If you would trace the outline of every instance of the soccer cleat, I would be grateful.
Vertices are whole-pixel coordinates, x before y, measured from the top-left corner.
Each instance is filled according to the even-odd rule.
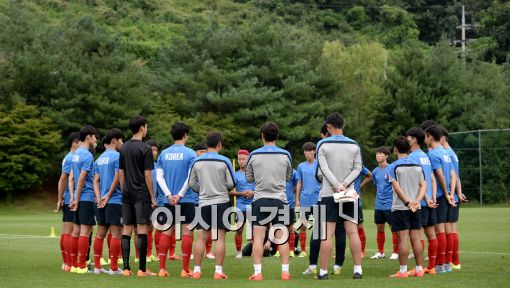
[[[169,274],[166,270],[162,269],[158,272],[158,276],[161,277],[168,277],[169,275]]]
[[[280,257],[280,253],[278,250],[274,255],[274,257]]]
[[[301,273],[304,275],[317,275],[317,268],[312,268],[308,267],[304,272]]]
[[[215,255],[214,255],[210,253],[209,253],[204,256],[208,259],[215,259]]]
[[[399,272],[396,273],[389,276],[389,277],[394,278],[408,278],[408,276],[407,272],[403,273],[399,271]]]
[[[425,274],[436,275],[436,269],[434,268],[428,269],[430,268],[425,268],[424,271]]]
[[[331,272],[331,274],[336,275],[340,275],[342,271],[342,268],[334,268],[334,266]]]
[[[72,266],[70,270],[71,273],[76,273],[76,270],[79,268]]]
[[[138,270],[137,275],[139,277],[155,276],[156,276],[156,274],[147,269],[146,269],[145,273],[144,271]]]
[[[129,270],[125,269],[124,271],[123,269],[122,275],[125,276],[132,276],[132,272]]]
[[[228,279],[227,275],[224,273],[223,272],[219,273],[215,272],[213,278],[215,280]]]
[[[62,263],[61,270],[64,271],[65,271],[66,264]]]
[[[354,273],[353,278],[353,279],[357,280],[361,280],[362,278],[362,274],[358,273]]]
[[[445,271],[449,273],[453,272],[452,271],[452,269],[451,264],[447,263],[445,264],[444,265]]]
[[[72,267],[67,265],[65,265],[64,270],[66,272],[70,272]]]
[[[369,258],[372,259],[380,259],[385,258],[385,254],[383,253],[378,252],[373,256]]]
[[[389,259],[392,260],[398,260],[398,254],[396,253],[392,253],[392,254]]]
[[[187,278],[194,276],[192,275],[194,274],[190,271],[191,272],[187,272],[184,270],[182,270],[180,276],[180,277]]]
[[[199,272],[193,272],[192,277],[194,279],[200,279],[201,277],[201,273]]]
[[[454,264],[451,265],[452,269],[458,270],[461,270],[461,264],[456,265]]]
[[[241,251],[237,251],[236,254],[235,258],[238,259],[242,259],[242,252]]]
[[[171,254],[173,255],[168,255],[168,260],[177,260],[175,261],[179,260],[181,260],[183,259],[175,254]]]
[[[324,275],[317,274],[314,278],[318,280],[328,280],[329,278],[328,274],[324,274]]]
[[[79,274],[85,274],[89,273],[87,267],[83,268],[76,268],[76,273]]]
[[[298,256],[299,258],[303,258],[307,256],[307,255],[306,251],[301,251]]]
[[[137,257],[135,257],[135,263],[138,263],[139,262],[139,258]]]
[[[410,274],[408,271],[408,276],[415,277],[424,277],[425,272],[423,270],[418,272],[414,269],[411,272],[410,270]]]
[[[123,273],[123,271],[121,269],[113,270],[110,269],[108,272],[109,275],[122,275]]]
[[[160,261],[159,260],[159,258],[153,255],[149,255],[151,256],[147,258],[154,262]]]
[[[444,267],[444,265],[438,265],[435,267],[436,273],[440,274],[445,273],[446,273],[446,271]]]
[[[149,255],[148,257],[147,255],[146,259],[146,263],[148,263],[152,262],[152,260]]]
[[[94,268],[94,269],[93,273],[96,274],[108,274],[108,271],[102,268],[96,269],[98,268]]]
[[[111,261],[109,258],[107,262],[103,257],[101,257],[100,262],[101,266],[105,266],[110,264],[111,262]]]
[[[295,257],[295,255],[294,251],[290,251],[289,256],[290,257]]]
[[[281,275],[281,280],[285,281],[293,279],[292,278],[291,276],[290,273],[286,272],[282,272]]]
[[[123,259],[121,258],[119,258],[117,262],[119,264],[117,265],[122,265],[123,263]]]
[[[257,281],[262,281],[263,279],[262,273],[257,273],[259,274],[254,274],[248,278],[248,280]]]

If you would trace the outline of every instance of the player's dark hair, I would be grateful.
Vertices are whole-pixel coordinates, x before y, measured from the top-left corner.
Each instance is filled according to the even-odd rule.
[[[148,122],[147,121],[143,116],[137,115],[131,118],[129,122],[129,126],[133,134],[135,134],[139,132],[141,128],[141,127],[145,126]]]
[[[149,145],[151,147],[155,147],[159,148],[159,147],[158,143],[154,140],[150,139],[151,140],[147,140],[145,143]]]
[[[444,127],[440,125],[439,124],[440,131],[441,129],[442,136],[444,136],[446,140],[447,141],[448,141],[448,137],[449,135],[448,130]]]
[[[116,128],[112,128],[106,132],[105,139],[105,144],[111,144],[112,140],[115,139],[124,139],[124,135],[122,131],[120,129]]]
[[[101,139],[101,144],[104,148],[104,146],[110,144],[110,142],[107,142],[107,140],[106,136],[103,136]]]
[[[191,148],[195,151],[204,150],[208,149],[207,148],[207,144],[206,146],[204,143],[198,143],[196,144]]]
[[[182,122],[177,122],[171,126],[171,132],[170,130],[172,137],[175,141],[180,140],[182,140],[187,133],[188,135],[190,131],[190,127],[184,123]]]
[[[80,141],[85,141],[86,137],[90,135],[97,135],[97,131],[93,126],[89,125],[85,125],[85,126],[81,128],[79,134],[80,132]]]
[[[265,140],[265,141],[270,142],[276,141],[279,135],[279,128],[277,124],[273,122],[268,122],[264,124],[263,124],[260,130]]]
[[[441,129],[437,126],[431,126],[425,130],[425,133],[428,135],[432,136],[432,138],[436,141],[440,141],[441,135],[442,137]]]
[[[419,126],[423,131],[425,131],[431,126],[435,126],[439,125],[433,120],[426,120],[422,122]]]
[[[304,142],[303,149],[305,151],[314,151],[316,150],[316,146],[315,143],[311,142],[306,142],[305,144]]]
[[[211,131],[207,134],[206,143],[207,147],[209,148],[213,148],[217,147],[217,145],[221,143],[223,146],[224,144],[224,140],[223,133],[218,131]]]
[[[327,123],[325,123],[321,126],[320,131],[320,133],[323,135],[327,135],[329,134],[327,128]]]
[[[404,154],[404,153],[408,153],[410,150],[410,144],[407,138],[403,136],[398,136],[394,141],[394,148],[396,148],[398,152]]]
[[[343,129],[344,127],[344,120],[342,115],[338,112],[332,112],[334,113],[330,113],[326,118],[326,123],[329,124],[338,129]]]
[[[74,132],[70,133],[67,139],[67,144],[69,148],[71,148],[73,143],[81,141],[80,140],[80,132]]]
[[[381,153],[385,154],[389,156],[390,154],[390,152],[388,148],[384,146],[381,146],[376,149],[376,153]]]
[[[406,131],[406,136],[409,136],[415,138],[420,146],[424,144],[425,137],[425,133],[424,132],[421,128],[417,127],[412,127]]]

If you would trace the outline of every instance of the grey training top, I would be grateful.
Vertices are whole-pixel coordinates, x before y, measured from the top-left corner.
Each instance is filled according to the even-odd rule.
[[[397,181],[405,196],[411,201],[416,200],[419,194],[420,185],[425,179],[424,172],[420,165],[416,163],[409,157],[399,159],[391,164],[386,169],[390,183],[392,183]],[[410,210],[394,190],[393,195],[393,199],[391,211],[400,210]],[[419,205],[417,209],[421,209]]]

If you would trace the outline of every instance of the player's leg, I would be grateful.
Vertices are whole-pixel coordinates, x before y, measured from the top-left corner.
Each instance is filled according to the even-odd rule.
[[[300,227],[299,232],[299,239],[301,251],[298,256],[298,257],[302,258],[307,256],[306,249],[307,230],[305,226],[304,225]]]
[[[437,223],[435,226],[436,233],[436,237],[438,241],[438,247],[436,255],[436,273],[442,273],[446,272],[444,268],[445,259],[446,255],[446,248],[447,244],[445,232],[445,225],[447,217],[447,205],[446,200],[444,196],[437,198],[438,207],[436,209],[437,219]]]
[[[409,230],[401,230],[397,232],[397,235],[399,240],[398,251],[400,268],[398,272],[389,277],[403,278],[407,277],[408,252],[408,244]]]
[[[445,225],[446,247],[444,264],[446,272],[452,272],[452,267],[451,267],[453,251],[453,237],[451,225],[452,219],[453,206],[448,203],[447,206],[448,207],[447,212],[447,216]]]
[[[320,279],[326,276],[327,277],[329,262],[331,256],[332,250],[332,238],[333,238],[337,223],[335,222],[326,222],[326,239],[320,243],[320,250],[319,254],[320,258],[320,269],[318,277]]]
[[[201,266],[203,258],[198,256],[199,255],[204,255],[206,243],[210,235],[209,231],[204,229],[200,226],[198,230],[197,241],[195,242],[194,251],[194,255],[198,255],[197,256],[198,257],[194,257],[194,264],[195,264],[192,278],[197,279],[201,277]]]
[[[108,231],[108,227],[105,222],[101,222],[104,224],[98,226],[95,239],[94,240],[94,245],[93,249],[94,253],[94,273],[96,274],[107,273],[107,271],[103,269],[101,263],[101,259],[103,254],[104,240]]]
[[[423,277],[425,273],[424,274],[423,267],[423,250],[424,248],[422,242],[422,229],[420,213],[421,215],[421,208],[415,212],[409,212],[410,216],[410,226],[409,235],[411,243],[416,264],[415,269],[411,272],[411,276],[419,277]]]
[[[79,204],[78,210],[75,212],[79,214],[80,224],[80,235],[78,243],[78,261],[79,269],[76,271],[79,273],[87,273],[86,260],[87,262],[87,256],[89,249],[90,234],[92,233],[92,228],[95,224],[94,209],[94,202],[84,201],[80,201]]]
[[[210,236],[207,242],[206,243],[205,257],[208,259],[215,259],[215,255],[211,253],[213,239],[212,241],[212,230],[210,233]]]
[[[214,279],[224,279],[228,277],[225,274],[222,269],[224,261],[226,249],[225,240],[226,234],[226,230],[224,229],[218,229],[218,239],[216,240],[215,251],[215,268]],[[211,238],[211,234],[210,233],[209,238]]]
[[[121,248],[121,244],[122,226],[118,225],[110,225],[110,232],[112,236],[110,246],[110,255],[111,259],[110,269],[109,273],[113,275],[122,273],[121,269],[118,268],[118,261],[120,253]]]
[[[193,241],[193,231],[189,229],[188,225],[194,221],[195,215],[195,208],[194,204],[188,203],[180,204],[181,210],[183,214],[185,219],[183,223],[181,223],[182,239],[181,244],[182,266],[181,277],[188,277],[192,276],[190,269],[190,261],[192,253]]]
[[[354,265],[354,275],[359,274],[360,276],[362,275],[361,264],[361,241],[359,237],[357,226],[357,225],[349,221],[344,221],[344,225],[349,241],[351,253]]]
[[[366,238],[366,236],[365,231],[363,225],[363,213],[362,206],[360,205],[358,205],[358,234],[360,239],[361,245],[361,258],[362,260],[365,256]]]
[[[72,267],[70,272],[76,272],[76,269],[78,269],[78,244],[80,235],[80,231],[79,218],[76,212],[74,212],[73,225],[72,237],[70,237],[69,244],[70,249],[71,253],[71,259],[70,259]]]
[[[136,229],[138,233],[137,242],[138,242],[139,264],[139,270],[137,274],[139,276],[154,276],[157,275],[153,273],[146,268],[147,258],[147,253],[148,239],[147,235],[149,226],[152,209],[149,202],[136,202],[134,205],[136,216]]]
[[[454,269],[461,269],[459,257],[459,240],[457,228],[457,224],[459,215],[460,205],[460,201],[453,209],[452,215],[451,230],[453,240],[452,267]]]
[[[339,275],[343,266],[345,259],[346,239],[346,235],[345,226],[340,224],[336,225],[335,234],[335,252],[336,256],[335,260],[335,264],[333,268],[333,274],[335,275]]]
[[[236,255],[236,259],[241,259],[242,257],[242,241],[244,229],[244,223],[237,222],[238,228],[240,224],[241,225],[239,229],[235,233],[235,237]]]
[[[74,216],[72,212],[67,205],[64,205],[63,210],[62,208],[63,216],[62,229],[62,233],[60,241],[61,245],[61,250],[63,250],[63,264],[64,262],[63,269],[64,271],[69,272],[71,269],[73,262],[71,255],[72,253],[71,249],[72,247],[73,220]]]
[[[264,251],[264,242],[266,230],[266,226],[253,225],[253,240],[252,255],[254,266],[254,274],[249,278],[254,278],[262,275],[262,259]],[[253,224],[258,224],[257,222]]]

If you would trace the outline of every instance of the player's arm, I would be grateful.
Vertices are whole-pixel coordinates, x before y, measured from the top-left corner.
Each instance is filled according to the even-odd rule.
[[[111,198],[112,195],[119,185],[119,172],[118,169],[115,173],[115,175],[112,183],[106,195],[101,198],[102,203],[102,207],[101,208],[106,206],[106,205]]]
[[[145,178],[145,182],[149,191],[150,196],[151,198],[152,206],[155,207],[157,206],[156,200],[155,199],[153,183],[153,179],[152,175],[151,170],[145,170],[144,173]]]
[[[78,204],[80,200],[83,189],[86,180],[87,174],[88,176],[88,171],[84,170],[83,169],[80,173],[76,189],[76,197],[75,202]],[[78,205],[75,205],[74,209],[76,210],[78,207]]]
[[[57,203],[56,212],[60,211],[62,207],[63,203],[63,196],[67,183],[69,176],[67,173],[62,172],[58,183],[58,190]]]
[[[70,204],[72,207],[74,200],[74,190],[75,192],[74,185],[74,175],[73,170],[71,170],[68,179],[68,185],[70,193]]]
[[[335,192],[341,192],[340,188],[341,184],[340,182],[335,176],[330,169],[325,155],[323,147],[321,146],[318,151],[317,159],[323,176],[330,184]]]
[[[252,157],[254,156],[250,156],[246,169],[245,175],[246,179],[246,182],[254,182],[255,180],[253,166]]]
[[[300,206],[300,197],[303,184],[301,179],[299,179],[298,182],[295,187],[295,207],[299,208]]]
[[[461,202],[466,202],[468,201],[466,197],[463,193],[462,190],[461,181],[459,175],[457,175],[457,179],[458,179],[456,187],[456,191],[457,195],[459,198]]]
[[[156,179],[158,184],[166,197],[170,199],[170,198],[172,195],[171,191],[169,189],[164,177],[164,170],[161,168],[157,168],[156,171]]]
[[[121,188],[121,191],[125,190],[124,189],[125,177],[125,173],[123,169],[119,169],[118,176],[119,174],[119,184]]]
[[[393,181],[392,184],[393,189],[397,195],[405,204],[411,211],[415,212],[417,210],[413,210],[414,207],[411,202],[405,195],[398,182],[399,181]]]
[[[94,176],[93,184],[94,192],[95,196],[97,200],[97,204],[98,208],[101,208],[101,203],[100,186],[100,177],[98,173],[97,172]]]
[[[197,173],[195,167],[196,166],[193,166],[190,173],[189,180],[189,186],[194,192],[199,193],[200,189],[200,184]]]
[[[229,166],[230,164],[231,163],[227,162],[225,171],[224,172],[224,176],[226,180],[226,187],[228,191],[232,191],[235,187],[235,180],[233,176],[233,169]]]
[[[442,189],[445,193],[445,196],[448,197],[449,197],[448,190],[446,185],[446,181],[443,173],[442,168],[439,168],[434,170],[435,171],[436,179],[439,183],[440,184]]]
[[[344,187],[346,187],[355,181],[355,180],[360,174],[362,170],[362,161],[361,154],[359,146],[358,146],[353,163],[353,170],[348,174],[343,183]]]
[[[370,171],[368,171],[366,177],[362,182],[360,188],[362,189],[368,184],[372,182],[372,177],[373,179],[372,172]]]
[[[454,169],[452,168],[450,172],[451,181],[450,182],[450,195],[449,199],[451,204],[455,207],[456,206],[455,202],[454,195],[456,191],[457,181],[458,183],[458,178],[456,174]]]
[[[190,173],[191,171],[189,170],[187,174],[188,175],[183,185],[177,195],[174,196],[169,198],[170,199],[170,203],[171,205],[175,205],[179,203],[180,199],[184,197],[189,188],[189,179]],[[168,195],[167,197],[169,197]],[[158,183],[159,185],[159,182]],[[166,182],[165,183],[166,185]]]
[[[424,197],[428,207],[431,208],[437,208],[438,204],[437,206],[436,200],[437,190],[436,177],[435,177],[433,172],[430,173],[431,181],[431,186],[432,194],[432,198],[429,198],[427,194],[425,193]]]

